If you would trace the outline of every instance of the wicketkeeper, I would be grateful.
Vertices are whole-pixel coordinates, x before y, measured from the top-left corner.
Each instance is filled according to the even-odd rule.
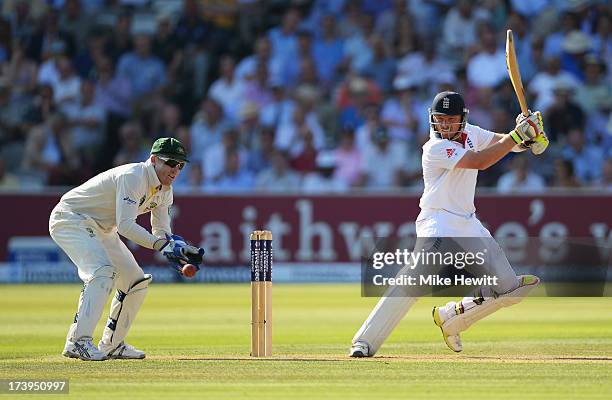
[[[77,267],[79,276],[84,283],[80,296],[77,312],[69,329],[63,356],[85,360],[104,360],[109,358],[140,359],[145,358],[145,353],[124,342],[130,328],[142,304],[152,277],[144,273],[127,247],[120,239],[120,235],[144,247],[160,251],[173,264],[188,262],[195,265],[201,264],[204,250],[187,244],[181,237],[171,233],[169,210],[173,202],[172,184],[188,160],[185,148],[176,138],[160,138],[152,146],[150,158],[144,162],[123,165],[102,173],[66,193],[52,211],[49,222],[49,231],[52,238],[66,253]],[[112,302],[107,326],[97,347],[92,343],[94,330],[99,320],[108,297],[115,286],[117,290]],[[152,234],[136,223],[137,215],[151,212]]]
[[[467,123],[468,111],[460,94],[453,92],[441,92],[435,96],[430,111],[430,139],[423,147],[422,163],[424,184],[424,192],[420,200],[421,211],[416,221],[416,233],[419,238],[474,238],[482,238],[490,255],[488,272],[499,278],[497,286],[483,288],[473,295],[433,309],[433,318],[436,325],[441,328],[445,342],[451,350],[458,352],[463,349],[459,334],[479,320],[503,307],[518,303],[540,280],[533,275],[517,276],[502,251],[489,232],[475,216],[474,197],[478,172],[495,164],[511,151],[519,152],[529,149],[535,154],[543,153],[548,144],[539,112],[531,113],[526,117],[521,114],[517,117],[515,129],[507,134],[494,133]],[[418,298],[407,296],[383,296],[353,338],[350,357],[366,357],[374,355],[395,327]]]

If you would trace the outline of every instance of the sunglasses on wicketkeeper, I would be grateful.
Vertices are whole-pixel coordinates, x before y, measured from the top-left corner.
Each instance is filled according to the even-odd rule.
[[[183,161],[176,160],[168,158],[160,157],[158,156],[159,159],[163,161],[164,161],[165,164],[171,168],[173,168],[178,167],[180,171],[181,170],[183,169],[186,163]]]

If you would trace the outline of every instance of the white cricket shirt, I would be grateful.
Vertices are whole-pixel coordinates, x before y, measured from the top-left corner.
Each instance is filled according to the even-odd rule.
[[[173,202],[173,192],[171,187],[162,186],[150,160],[144,162],[127,164],[113,168],[101,173],[63,195],[57,207],[58,210],[83,214],[93,219],[103,231],[110,232],[116,229],[118,233],[130,240],[144,247],[152,249],[155,241],[166,233],[171,234],[169,213],[169,209]],[[151,212],[152,234],[136,223],[136,217],[147,212]]]
[[[474,199],[478,170],[476,169],[454,168],[467,151],[480,151],[486,148],[494,137],[494,133],[473,125],[467,124],[462,136],[462,143],[436,137],[433,131],[430,131],[430,138],[423,146],[422,162],[424,186],[424,192],[420,200],[421,213],[418,219],[424,216],[428,210],[442,209],[460,215],[469,215],[475,212]]]

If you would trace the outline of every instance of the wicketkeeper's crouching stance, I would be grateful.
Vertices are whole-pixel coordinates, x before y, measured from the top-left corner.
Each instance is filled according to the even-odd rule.
[[[442,92],[435,96],[430,111],[430,139],[423,147],[422,161],[424,184],[424,192],[420,200],[421,211],[416,222],[416,232],[418,238],[484,238],[492,262],[485,266],[490,274],[498,277],[498,285],[493,288],[486,287],[479,290],[477,294],[433,309],[434,323],[441,328],[444,339],[449,348],[457,352],[463,350],[459,334],[479,320],[502,308],[519,302],[540,280],[535,276],[516,276],[503,252],[489,232],[475,216],[474,196],[478,170],[484,170],[497,162],[511,151],[519,152],[530,148],[534,154],[540,154],[546,149],[548,142],[543,129],[542,119],[539,112],[517,117],[516,128],[507,134],[494,133],[467,123],[468,111],[460,94],[453,92]],[[382,297],[353,339],[350,353],[351,357],[365,357],[374,355],[409,309],[416,301],[418,297],[387,295]]]
[[[180,236],[171,234],[169,209],[173,202],[172,184],[187,161],[187,155],[182,144],[174,138],[160,138],[153,144],[150,158],[144,162],[123,165],[102,173],[66,193],[51,213],[49,227],[51,237],[66,253],[77,267],[79,276],[84,283],[74,321],[69,329],[63,356],[85,360],[104,360],[109,358],[140,359],[145,358],[145,353],[123,342],[144,300],[152,277],[144,273],[127,247],[120,239],[120,235],[144,247],[162,252],[171,263],[188,262],[196,265],[202,263],[203,249],[188,245]],[[116,284],[117,291],[112,301],[108,322],[97,348],[92,342],[94,330],[100,318],[107,299]],[[151,211],[152,234],[136,223],[136,216]]]

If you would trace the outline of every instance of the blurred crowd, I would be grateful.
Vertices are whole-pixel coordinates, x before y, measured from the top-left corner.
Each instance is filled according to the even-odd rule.
[[[190,161],[175,183],[175,191],[202,191],[207,193],[270,192],[342,193],[353,190],[392,191],[421,188],[421,146],[429,138],[428,108],[436,92],[453,89],[463,94],[469,109],[469,122],[497,132],[509,132],[520,109],[505,68],[505,29],[512,29],[530,108],[541,111],[552,146],[542,157],[514,155],[480,174],[479,185],[505,192],[539,192],[554,187],[612,190],[612,3],[608,0],[107,0],[0,0],[0,188],[13,190],[76,185],[111,166],[146,160],[152,141],[163,136],[177,137],[190,149]]]

